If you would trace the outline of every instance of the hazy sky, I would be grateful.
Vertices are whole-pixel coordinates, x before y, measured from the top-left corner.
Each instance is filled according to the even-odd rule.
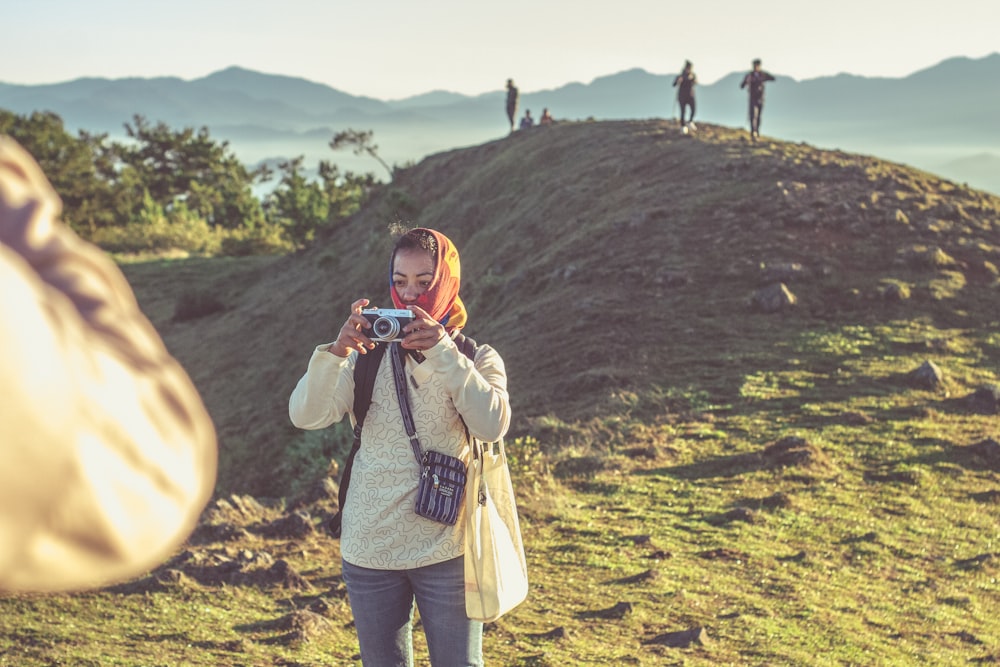
[[[232,65],[321,82],[350,94],[395,99],[436,89],[475,94],[501,89],[509,76],[526,92],[548,89],[638,67],[657,74],[678,72],[686,58],[692,60],[701,83],[710,83],[760,57],[769,71],[802,79],[841,73],[901,77],[955,56],[978,58],[1000,50],[1000,0],[690,0],[566,0],[559,2],[510,0],[175,0],[1,0],[3,36],[0,42],[0,83],[54,83],[81,77],[172,76],[195,79]]]

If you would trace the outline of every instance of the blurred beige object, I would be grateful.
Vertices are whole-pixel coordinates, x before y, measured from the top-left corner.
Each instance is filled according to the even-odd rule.
[[[194,385],[139,308],[124,275],[101,250],[77,237],[59,218],[62,204],[35,161],[14,140],[0,135],[0,377],[4,387],[0,396],[0,591],[51,591],[90,588],[139,575],[163,561],[188,537],[215,487],[217,457],[216,431]]]

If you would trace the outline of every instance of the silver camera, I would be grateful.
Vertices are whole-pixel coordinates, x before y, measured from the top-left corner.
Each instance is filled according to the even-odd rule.
[[[361,314],[372,324],[371,328],[368,332],[368,337],[375,342],[390,342],[399,341],[406,335],[402,328],[414,320],[414,315],[409,309],[374,309],[362,310]]]

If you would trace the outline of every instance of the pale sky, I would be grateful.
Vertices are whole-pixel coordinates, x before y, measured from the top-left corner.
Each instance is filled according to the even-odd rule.
[[[845,72],[867,76],[902,77],[955,56],[979,58],[1000,50],[1000,0],[689,0],[590,0],[485,2],[478,0],[35,0],[0,0],[3,34],[0,43],[0,82],[26,84],[62,82],[82,77],[174,76],[192,80],[233,65],[268,73],[289,75],[324,83],[349,94],[393,100],[438,89],[473,95],[502,89],[507,78],[513,78],[524,94],[640,67],[655,74],[676,73],[689,58],[701,83],[709,84],[731,72],[747,70],[752,58],[761,57],[766,70],[801,80]]]

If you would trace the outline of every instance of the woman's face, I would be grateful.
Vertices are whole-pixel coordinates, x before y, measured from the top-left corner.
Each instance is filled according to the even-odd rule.
[[[393,277],[393,284],[401,301],[407,304],[411,304],[430,287],[434,278],[434,259],[429,252],[419,249],[405,249],[397,252],[394,258]]]

